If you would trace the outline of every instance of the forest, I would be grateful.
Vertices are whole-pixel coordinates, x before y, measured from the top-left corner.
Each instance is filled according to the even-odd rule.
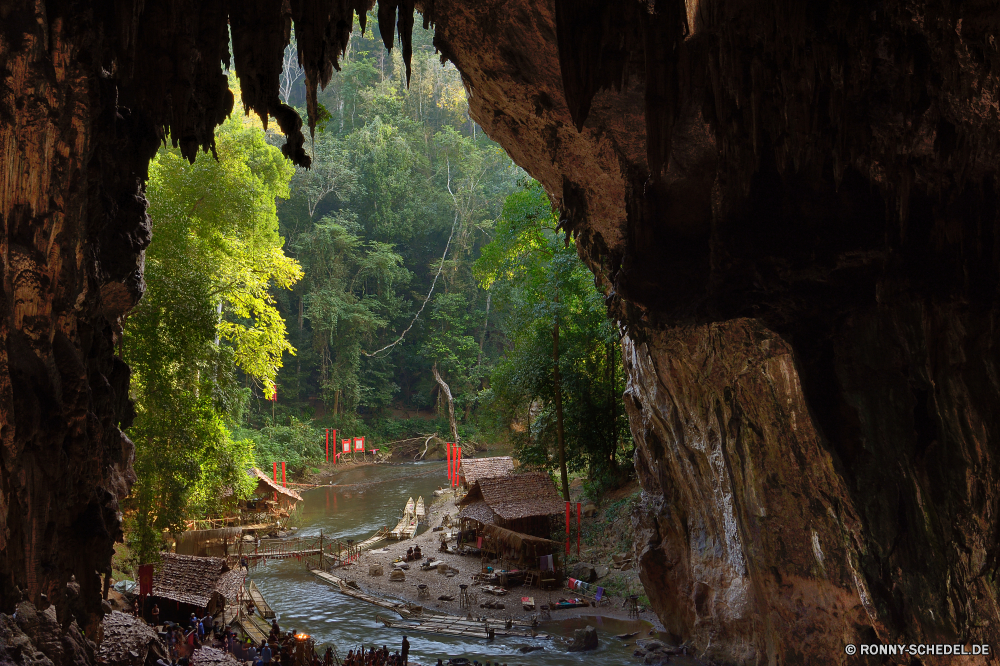
[[[223,496],[249,492],[247,468],[284,460],[294,478],[319,470],[325,459],[325,429],[366,440],[386,453],[402,440],[436,433],[438,442],[459,440],[468,452],[511,451],[523,465],[552,472],[563,489],[570,474],[583,477],[591,494],[622,484],[632,473],[633,446],[621,398],[624,385],[618,327],[606,316],[605,300],[543,191],[471,120],[461,76],[435,52],[429,31],[415,30],[409,82],[399,49],[386,53],[376,20],[369,20],[364,33],[356,26],[341,68],[319,95],[320,120],[306,147],[313,159],[310,170],[292,167],[277,148],[283,141],[274,126],[241,112],[238,72],[229,73],[237,110],[217,131],[215,155],[203,153],[191,164],[167,140],[151,166],[147,188],[154,238],[146,254],[146,294],[126,322],[122,354],[131,367],[136,418],[128,434],[135,444],[137,481],[125,509],[129,548],[141,559],[157,552],[161,533],[182,529],[185,520],[216,515]],[[282,101],[304,112],[306,87],[292,38],[281,79]]]

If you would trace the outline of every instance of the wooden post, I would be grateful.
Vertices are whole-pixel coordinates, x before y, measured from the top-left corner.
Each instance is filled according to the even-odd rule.
[[[324,570],[323,563],[323,534],[321,530],[319,541],[319,551],[320,549],[319,558],[319,567],[321,571]]]

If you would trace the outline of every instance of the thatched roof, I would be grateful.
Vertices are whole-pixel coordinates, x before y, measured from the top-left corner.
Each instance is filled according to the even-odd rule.
[[[241,666],[241,662],[228,652],[210,647],[204,646],[199,649],[193,651],[190,657],[190,663],[195,666]]]
[[[562,544],[559,542],[514,531],[494,525],[484,525],[483,534],[505,545],[519,550],[525,545],[533,546],[536,550],[543,551],[547,553],[551,552],[555,549],[561,548]]]
[[[559,496],[553,483],[547,474],[540,472],[532,472],[491,478],[480,478],[473,484],[465,498],[459,503],[463,508],[477,502],[485,502],[494,513],[504,520],[509,520],[529,517],[557,515],[565,510],[565,503]]]
[[[267,492],[277,492],[285,496],[289,499],[296,501],[302,501],[302,497],[292,489],[283,487],[277,484],[269,477],[256,467],[249,471],[250,477],[258,477],[258,493],[262,491]],[[261,480],[267,487],[261,489]]]
[[[494,512],[485,501],[475,501],[463,507],[458,514],[459,518],[464,518],[474,520],[484,525],[493,523],[495,518]]]
[[[126,666],[133,662],[129,652],[136,652],[139,663],[145,663],[147,652],[152,650],[157,657],[166,657],[167,649],[160,640],[155,630],[140,619],[119,611],[114,611],[104,616],[102,621],[103,639],[100,644],[97,662],[114,666]]]
[[[499,456],[501,457],[478,458],[462,459],[460,469],[460,476],[468,486],[480,478],[488,477],[492,478],[505,476],[511,474],[514,468],[513,458],[509,456]]]
[[[233,569],[222,574],[216,583],[215,590],[222,594],[228,601],[235,603],[239,598],[240,590],[244,582],[246,575],[246,571],[239,569]]]
[[[220,578],[228,569],[225,559],[213,557],[200,557],[170,553],[162,553],[162,562],[153,578],[153,596],[164,598],[204,608],[208,606]]]

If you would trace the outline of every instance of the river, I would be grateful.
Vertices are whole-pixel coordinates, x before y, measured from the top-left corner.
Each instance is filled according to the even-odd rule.
[[[444,462],[423,462],[394,465],[378,465],[353,468],[334,477],[334,487],[304,490],[298,523],[298,536],[322,535],[342,539],[362,540],[384,525],[394,526],[408,498],[422,495],[428,503],[433,497],[432,491],[448,481]],[[398,650],[402,637],[402,631],[385,627],[374,620],[376,613],[386,611],[341,594],[306,571],[302,562],[293,559],[272,561],[252,571],[251,576],[277,614],[282,630],[293,629],[313,635],[318,651],[333,643],[341,657],[363,643],[366,647],[387,645],[393,651]],[[588,622],[598,628],[600,644],[598,650],[584,653],[569,653],[559,640],[497,639],[489,644],[484,640],[416,633],[407,634],[411,645],[410,659],[425,666],[436,664],[437,659],[462,656],[474,661],[545,666],[579,666],[585,663],[634,666],[642,661],[631,656],[634,640],[625,645],[613,635],[649,628],[649,624],[592,617]],[[540,630],[554,635],[571,636],[574,629],[589,624],[586,619],[545,622]],[[528,644],[543,645],[545,650],[523,654],[517,649]],[[364,587],[362,576],[357,582]]]

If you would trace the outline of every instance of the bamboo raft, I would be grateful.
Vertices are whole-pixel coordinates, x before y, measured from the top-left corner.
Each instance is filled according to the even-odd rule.
[[[423,615],[423,608],[408,602],[396,601],[373,595],[363,592],[352,583],[342,578],[320,570],[314,569],[310,572],[324,581],[336,586],[342,594],[398,613],[402,617],[413,617]]]
[[[417,501],[415,508],[415,517],[418,522],[423,522],[426,517],[426,512],[425,507],[424,500],[422,496],[420,496]]]
[[[403,516],[397,525],[390,533],[389,537],[397,540],[411,538],[415,535],[418,522],[416,516],[415,504],[413,498],[410,497],[404,509]]]
[[[262,641],[268,638],[270,628],[266,621],[262,619],[259,615],[250,615],[240,612],[232,623],[239,626],[248,637],[252,639],[255,645],[259,645]]]
[[[510,637],[544,639],[550,639],[549,634],[539,633],[524,625],[507,628],[503,622],[480,622],[468,620],[453,616],[435,616],[427,619],[414,622],[391,620],[377,614],[376,621],[383,623],[386,627],[418,632],[486,639],[493,637]]]
[[[357,544],[357,547],[362,550],[366,549],[381,541],[386,540],[389,536],[390,532],[388,527],[381,527],[374,535],[363,541]]]

